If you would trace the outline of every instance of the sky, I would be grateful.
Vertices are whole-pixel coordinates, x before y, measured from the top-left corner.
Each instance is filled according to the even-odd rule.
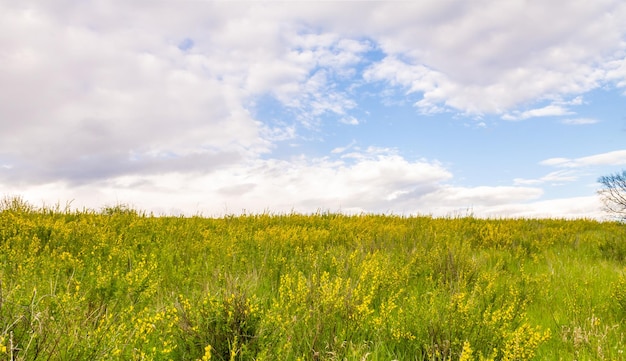
[[[119,204],[160,215],[192,215],[219,216],[227,214],[340,212],[348,214],[372,213],[406,215],[502,217],[603,218],[597,178],[626,169],[626,2],[619,0],[533,0],[345,1],[60,0],[22,1],[0,0],[0,196],[20,197],[34,205],[97,209]]]

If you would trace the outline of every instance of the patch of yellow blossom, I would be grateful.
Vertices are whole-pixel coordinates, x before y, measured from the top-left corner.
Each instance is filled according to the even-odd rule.
[[[469,361],[473,360],[473,351],[471,347],[470,342],[466,340],[465,342],[464,340],[462,351],[460,356],[459,361]]]
[[[200,360],[198,361],[207,361],[211,360],[212,354],[211,356],[212,347],[210,344],[206,346],[204,350],[204,354]]]

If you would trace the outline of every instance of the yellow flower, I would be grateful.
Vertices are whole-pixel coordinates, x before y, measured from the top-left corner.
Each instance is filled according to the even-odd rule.
[[[466,340],[463,345],[463,348],[460,356],[459,361],[468,361],[473,360],[473,352],[470,345],[469,341]]]
[[[0,336],[0,354],[3,354],[8,352],[7,348],[5,344],[5,336]]]
[[[211,353],[212,347],[211,345],[207,345],[205,348],[205,352],[203,357],[202,357],[201,361],[207,361],[211,360]]]

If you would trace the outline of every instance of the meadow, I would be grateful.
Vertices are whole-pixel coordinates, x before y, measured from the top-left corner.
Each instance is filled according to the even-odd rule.
[[[258,214],[211,218],[157,217],[120,206],[79,211],[56,208],[35,208],[18,199],[5,199],[0,208],[0,360],[473,360],[626,360],[626,225],[618,222],[599,222],[590,220],[439,218],[384,215],[298,214]]]

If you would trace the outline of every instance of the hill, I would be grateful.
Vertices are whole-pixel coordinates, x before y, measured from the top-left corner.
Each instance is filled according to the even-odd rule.
[[[17,202],[0,210],[0,359],[39,360],[393,360],[624,360],[626,345],[626,229],[624,224],[586,220],[441,218],[327,214],[252,215],[205,218],[155,217],[117,206],[100,212],[36,209]]]

